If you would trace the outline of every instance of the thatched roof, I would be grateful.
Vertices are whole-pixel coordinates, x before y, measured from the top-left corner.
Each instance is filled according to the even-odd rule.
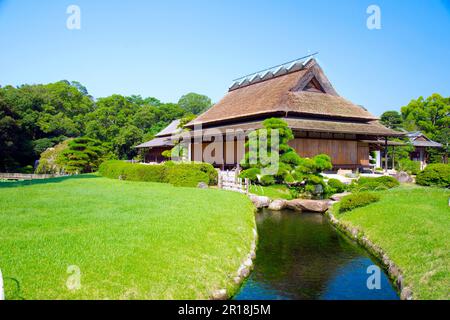
[[[180,127],[179,129],[180,119],[178,119],[173,121],[166,127],[165,128],[155,135],[155,138],[151,140],[141,144],[135,147],[136,148],[143,148],[166,147],[172,147],[175,145],[174,144],[171,139],[171,136],[174,135],[178,134],[182,132],[182,130]]]
[[[182,130],[183,129],[179,128],[180,122],[182,120],[178,119],[173,121],[170,124],[157,134],[154,136],[158,137],[169,136],[171,135],[180,133]]]
[[[206,125],[219,124],[225,122],[239,122],[249,118],[276,116],[297,116],[301,115],[337,119],[351,119],[359,121],[377,120],[377,118],[361,107],[354,104],[338,95],[316,61],[312,59],[301,68],[295,67],[292,72],[287,71],[277,76],[264,80],[260,77],[254,77],[250,79],[245,79],[239,86],[233,85],[223,99],[186,126],[191,127],[198,124]]]
[[[412,145],[416,147],[426,147],[437,148],[441,148],[444,146],[443,145],[428,138],[426,135],[419,131],[415,132],[409,132],[407,135]]]
[[[171,137],[163,137],[161,138],[155,138],[147,142],[141,144],[135,147],[136,148],[146,148],[165,147],[172,147],[175,145],[174,144],[171,139]]]

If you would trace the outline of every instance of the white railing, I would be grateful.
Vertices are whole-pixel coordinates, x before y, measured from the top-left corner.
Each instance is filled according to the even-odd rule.
[[[219,188],[226,190],[243,193],[248,194],[249,190],[249,179],[242,179],[238,177],[238,172],[236,171],[219,171],[218,176],[218,184]]]
[[[0,301],[5,300],[4,289],[3,283],[3,279],[1,269],[0,270]]]

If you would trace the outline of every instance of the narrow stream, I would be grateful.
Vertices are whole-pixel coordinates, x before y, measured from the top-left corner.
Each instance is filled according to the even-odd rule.
[[[367,286],[367,280],[372,274],[367,271],[368,267],[376,264],[370,256],[358,245],[336,231],[329,223],[325,217],[319,214],[307,213],[299,214],[291,211],[273,212],[263,209],[256,217],[259,239],[255,268],[234,299],[243,300],[310,299],[315,300],[354,299],[361,300],[380,299],[398,300],[398,296],[385,273],[381,272],[381,288],[369,290]]]

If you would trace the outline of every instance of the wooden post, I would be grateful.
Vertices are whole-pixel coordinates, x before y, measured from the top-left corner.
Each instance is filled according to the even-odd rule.
[[[388,139],[389,138],[385,137],[385,149],[384,147],[385,153],[385,173],[387,173],[388,169]]]
[[[392,146],[392,153],[393,151],[392,158],[392,169],[395,170],[395,146]]]
[[[5,300],[4,289],[3,283],[3,279],[1,269],[0,270],[0,301]]]

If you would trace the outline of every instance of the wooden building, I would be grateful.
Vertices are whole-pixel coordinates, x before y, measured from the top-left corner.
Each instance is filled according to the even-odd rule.
[[[143,159],[145,163],[160,163],[166,160],[162,155],[163,151],[170,150],[174,147],[173,137],[179,134],[183,130],[179,128],[180,120],[174,120],[165,128],[157,134],[156,134],[154,139],[141,144],[134,148],[140,149],[143,154]]]
[[[414,150],[410,154],[410,158],[411,160],[420,162],[421,170],[425,168],[427,164],[429,159],[428,148],[435,148],[439,149],[443,147],[441,144],[432,140],[427,137],[419,131],[417,132],[409,132],[407,135],[411,144],[414,146]]]
[[[403,134],[387,128],[378,122],[378,119],[363,108],[339,96],[315,59],[308,58],[253,74],[235,81],[225,96],[210,109],[185,126],[192,130],[193,139],[190,143],[190,160],[211,162],[217,167],[228,168],[236,167],[244,155],[244,140],[248,132],[261,128],[263,120],[273,117],[283,118],[294,132],[295,138],[289,143],[301,157],[311,157],[323,153],[330,155],[334,168],[355,169],[369,167],[369,150],[371,141],[387,141],[388,137],[401,136]],[[240,132],[233,137],[231,132]],[[210,155],[206,160],[205,153]],[[214,160],[211,161],[211,152]]]

